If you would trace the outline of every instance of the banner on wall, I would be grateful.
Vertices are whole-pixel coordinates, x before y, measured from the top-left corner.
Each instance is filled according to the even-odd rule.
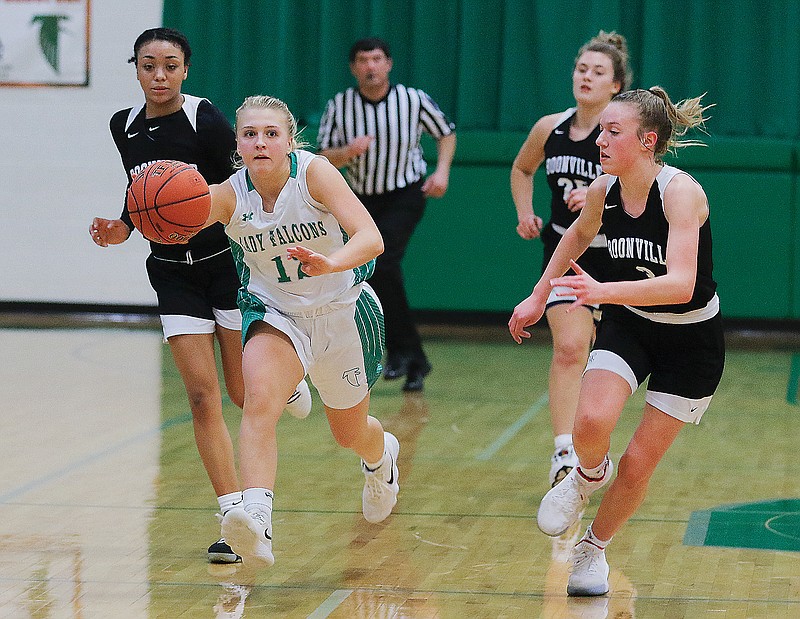
[[[0,0],[0,86],[89,86],[89,76],[90,0]]]

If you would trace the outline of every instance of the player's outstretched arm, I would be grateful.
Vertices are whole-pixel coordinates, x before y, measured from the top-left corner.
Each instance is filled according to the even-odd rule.
[[[229,180],[222,182],[224,183],[209,186],[209,191],[211,195],[211,209],[207,220],[203,227],[205,228],[215,223],[219,222],[225,225],[229,223],[236,207],[236,197],[235,192]]]

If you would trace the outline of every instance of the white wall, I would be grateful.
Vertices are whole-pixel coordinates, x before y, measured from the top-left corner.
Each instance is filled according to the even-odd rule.
[[[93,216],[117,218],[122,210],[126,178],[108,129],[108,121],[115,111],[139,103],[143,97],[133,65],[127,64],[135,38],[146,28],[161,26],[163,0],[106,0],[91,2],[91,33],[90,86],[86,88],[22,88],[0,87],[0,301],[15,301],[155,305],[155,296],[147,280],[144,264],[149,249],[136,231],[125,244],[107,248],[97,247],[87,233]]]

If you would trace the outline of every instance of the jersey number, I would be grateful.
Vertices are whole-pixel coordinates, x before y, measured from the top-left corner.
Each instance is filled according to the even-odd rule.
[[[281,256],[275,256],[272,260],[275,264],[279,275],[278,280],[279,283],[286,283],[293,280],[288,275]],[[297,275],[298,280],[308,277],[310,276],[302,271],[302,264],[298,260]]]
[[[573,189],[587,186],[587,182],[583,180],[579,179],[573,180],[565,177],[561,177],[557,179],[557,185],[564,187],[563,201],[566,205],[568,203],[570,195]]]
[[[651,270],[646,268],[642,266],[638,266],[637,265],[636,270],[641,272],[645,274],[647,278],[654,278],[657,276]]]

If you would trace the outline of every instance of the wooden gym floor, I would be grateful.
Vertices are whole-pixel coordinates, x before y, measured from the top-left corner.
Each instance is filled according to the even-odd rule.
[[[400,498],[394,514],[382,525],[369,525],[360,514],[362,478],[356,456],[334,445],[317,399],[308,420],[283,419],[280,425],[280,460],[274,512],[275,567],[259,573],[205,563],[205,548],[219,536],[214,497],[196,452],[185,393],[158,330],[146,328],[0,328],[0,382],[4,396],[0,446],[0,618],[73,619],[295,617],[367,618],[432,617],[741,618],[800,617],[800,496],[796,384],[800,369],[791,346],[769,349],[730,345],[723,384],[700,426],[686,428],[657,471],[645,504],[614,540],[607,553],[612,570],[610,595],[594,599],[566,598],[568,539],[552,541],[537,530],[533,516],[544,491],[551,446],[546,397],[549,342],[542,336],[519,347],[490,329],[445,334],[426,329],[427,347],[434,367],[423,396],[402,396],[399,382],[380,381],[373,392],[373,411],[400,440]],[[612,457],[618,458],[637,423],[643,395],[634,395],[612,442]],[[224,413],[235,436],[239,412],[227,402]],[[583,528],[597,509],[596,498],[587,510]]]

